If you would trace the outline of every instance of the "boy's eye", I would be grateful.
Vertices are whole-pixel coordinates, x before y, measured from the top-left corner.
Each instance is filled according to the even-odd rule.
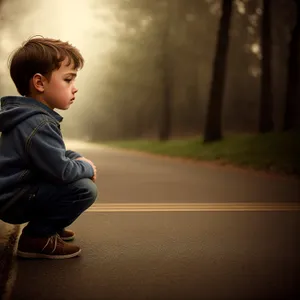
[[[71,79],[65,79],[66,82],[71,82],[73,80]]]

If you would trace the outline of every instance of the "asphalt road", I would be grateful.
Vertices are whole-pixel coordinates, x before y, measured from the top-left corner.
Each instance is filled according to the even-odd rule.
[[[93,299],[294,299],[300,299],[300,248],[299,244],[300,230],[299,205],[300,195],[299,182],[236,170],[171,160],[84,144],[68,142],[69,146],[95,162],[99,173],[97,180],[99,195],[96,204],[72,225],[77,235],[76,243],[82,246],[83,252],[81,257],[62,261],[28,260],[16,259],[12,275],[11,299],[68,299],[76,300]]]

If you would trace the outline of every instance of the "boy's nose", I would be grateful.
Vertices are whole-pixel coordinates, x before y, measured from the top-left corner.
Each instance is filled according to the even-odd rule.
[[[78,90],[75,86],[73,89],[73,94],[77,93],[78,91]]]

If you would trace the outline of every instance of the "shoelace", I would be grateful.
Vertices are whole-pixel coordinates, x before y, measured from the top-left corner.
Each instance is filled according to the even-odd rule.
[[[54,245],[53,249],[51,253],[52,253],[56,250],[58,242],[60,239],[59,235],[57,234],[55,235],[54,235],[48,238],[46,245],[43,247],[42,251],[44,251],[44,250],[48,245],[51,241]]]

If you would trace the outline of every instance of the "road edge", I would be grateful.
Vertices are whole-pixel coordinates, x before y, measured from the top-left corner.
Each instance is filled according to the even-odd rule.
[[[206,160],[196,159],[179,156],[171,156],[162,154],[139,150],[131,148],[126,148],[114,146],[107,144],[100,144],[98,145],[103,146],[111,150],[120,151],[136,154],[141,156],[145,156],[157,158],[165,160],[175,161],[181,163],[187,164],[201,165],[210,168],[221,169],[238,172],[247,173],[251,175],[281,180],[293,181],[300,182],[300,177],[296,175],[284,174],[278,172],[274,172],[261,169],[257,169],[249,167],[221,161],[215,160],[210,161]]]
[[[155,158],[163,160],[167,160],[185,164],[189,164],[207,167],[213,169],[219,169],[242,173],[252,175],[258,177],[262,177],[277,180],[291,181],[299,183],[300,182],[300,178],[298,175],[290,174],[284,174],[284,173],[267,170],[252,168],[252,167],[235,164],[229,162],[225,162],[221,160],[206,160],[184,157],[175,155],[173,156],[142,150],[131,148],[122,147],[103,142],[88,141],[88,140],[81,141],[70,139],[64,139],[67,146],[75,149],[79,147],[78,151],[86,148],[92,146],[96,148],[105,148],[117,152],[122,152],[130,154],[135,154],[140,156],[149,157]]]

